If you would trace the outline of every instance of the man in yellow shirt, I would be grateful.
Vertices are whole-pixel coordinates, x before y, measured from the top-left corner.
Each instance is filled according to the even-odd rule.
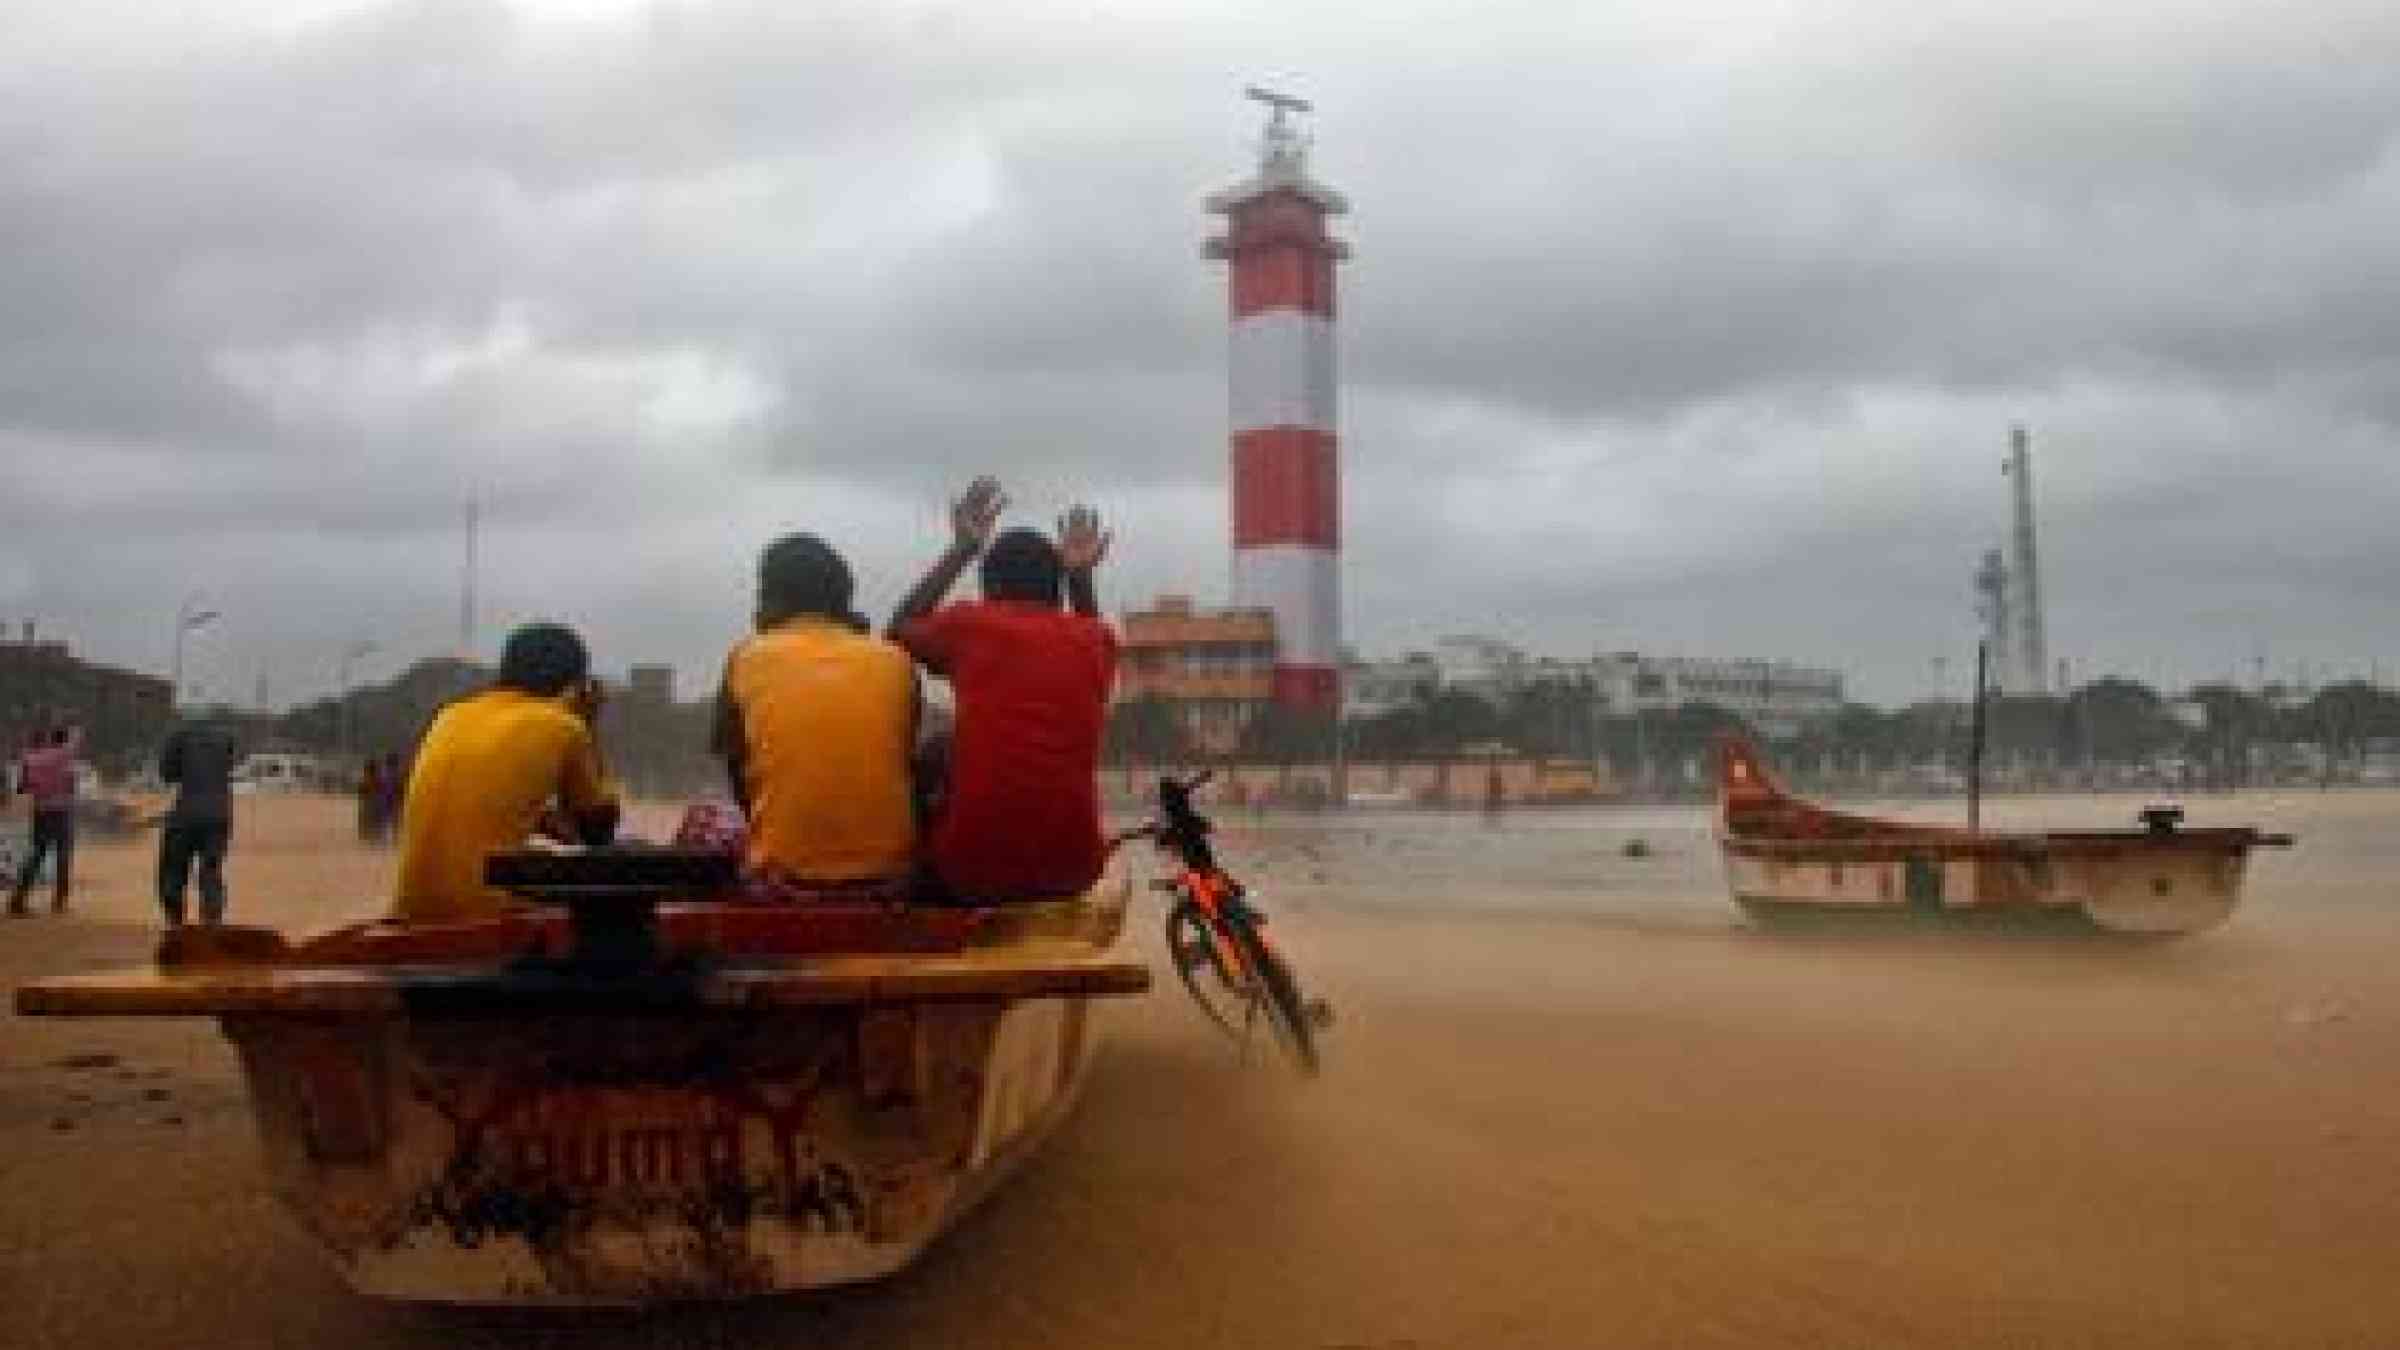
[[[521,846],[546,823],[573,842],[604,843],[613,837],[620,805],[602,770],[592,726],[599,704],[598,685],[590,679],[588,651],[576,633],[560,624],[537,623],[520,627],[508,637],[494,686],[448,705],[435,717],[418,749],[403,804],[395,921],[424,923],[465,922],[494,917],[514,902],[506,892],[485,886],[482,873],[488,854]]]
[[[853,578],[839,554],[814,535],[794,534],[775,541],[760,557],[755,633],[728,654],[718,697],[712,749],[726,760],[732,788],[747,818],[747,866],[761,877],[819,885],[904,879],[913,872],[917,828],[910,767],[920,706],[912,660],[897,646],[873,635],[852,608]]]

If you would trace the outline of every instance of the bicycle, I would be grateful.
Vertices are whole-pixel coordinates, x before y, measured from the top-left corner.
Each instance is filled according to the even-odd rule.
[[[1314,1075],[1320,1067],[1315,1032],[1331,1022],[1330,1009],[1321,1001],[1306,1000],[1290,967],[1264,932],[1265,915],[1251,902],[1244,887],[1219,865],[1207,837],[1214,827],[1193,805],[1191,796],[1214,776],[1211,769],[1184,781],[1165,775],[1158,780],[1158,817],[1110,838],[1111,850],[1131,840],[1148,839],[1177,862],[1176,876],[1153,879],[1151,889],[1176,896],[1165,919],[1169,957],[1183,986],[1209,1020],[1245,1046],[1262,1014],[1287,1054],[1303,1073]]]

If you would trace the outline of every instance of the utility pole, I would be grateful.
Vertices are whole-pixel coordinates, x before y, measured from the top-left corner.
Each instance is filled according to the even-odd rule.
[[[1651,776],[1646,743],[1646,709],[1639,705],[1638,696],[1635,709],[1636,771],[1638,784],[1646,791],[1650,784]]]
[[[1985,695],[1989,652],[1988,643],[1979,643],[1968,759],[1967,804],[1968,828],[1971,833],[1979,830],[1982,765],[1986,730]]]
[[[1346,686],[1348,672],[1336,665],[1332,728],[1333,738],[1329,791],[1333,806],[1344,809],[1348,806],[1347,776],[1348,768],[1347,745]]]
[[[179,711],[183,698],[184,643],[186,634],[209,625],[221,617],[217,610],[201,608],[203,597],[198,591],[188,594],[177,611],[174,630],[170,704],[169,712],[171,717]]]
[[[471,494],[465,505],[464,554],[462,571],[459,646],[459,659],[472,662],[475,655],[478,503]]]
[[[378,650],[377,644],[369,640],[359,640],[343,648],[338,665],[335,739],[337,755],[347,758],[350,747],[352,714],[350,704],[352,665],[354,661]]]

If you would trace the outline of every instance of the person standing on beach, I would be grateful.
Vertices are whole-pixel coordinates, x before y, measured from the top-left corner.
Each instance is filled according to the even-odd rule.
[[[207,719],[178,726],[163,746],[159,767],[162,780],[177,786],[177,794],[163,825],[158,865],[158,896],[168,927],[181,927],[186,920],[185,893],[196,866],[202,924],[221,924],[227,901],[222,869],[232,830],[230,775],[241,754],[231,730],[217,720]]]
[[[379,791],[374,804],[376,832],[375,842],[380,845],[390,845],[398,825],[408,772],[401,755],[391,751],[382,757],[378,779]]]
[[[28,852],[14,884],[8,912],[13,916],[28,914],[27,899],[46,855],[54,855],[53,912],[63,912],[68,902],[74,838],[75,764],[80,735],[62,724],[45,732],[35,748],[21,755],[17,769],[18,789],[31,799],[32,814]]]
[[[380,843],[382,801],[385,790],[382,761],[379,756],[368,756],[363,764],[356,790],[356,830],[361,843],[368,844]]]

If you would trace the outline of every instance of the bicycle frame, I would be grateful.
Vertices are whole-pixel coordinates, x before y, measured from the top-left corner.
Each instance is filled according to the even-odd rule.
[[[1243,895],[1243,887],[1218,865],[1207,837],[1212,825],[1191,805],[1191,796],[1214,775],[1212,769],[1186,782],[1162,776],[1157,787],[1162,817],[1112,842],[1145,837],[1176,858],[1181,866],[1168,886],[1205,916],[1211,946],[1220,971],[1248,985],[1258,980],[1258,973],[1227,933],[1227,905]],[[1251,930],[1263,947],[1272,947],[1262,928],[1254,923]]]
[[[1246,889],[1218,864],[1208,838],[1213,826],[1192,806],[1191,795],[1212,775],[1204,773],[1191,780],[1158,779],[1158,817],[1109,840],[1111,849],[1136,838],[1148,840],[1179,863],[1171,876],[1152,880],[1150,887],[1176,896],[1169,910],[1166,938],[1177,974],[1209,1020],[1247,1045],[1250,1025],[1263,1012],[1297,1066],[1313,1076],[1319,1064],[1311,1028],[1327,1024],[1330,1013],[1322,1001],[1306,1001],[1288,965],[1264,932],[1264,916],[1248,903]],[[1238,1007],[1222,1005],[1203,985],[1216,985]],[[1194,979],[1204,966],[1213,979]],[[1184,931],[1198,927],[1205,937]]]
[[[1186,868],[1175,879],[1176,892],[1201,911],[1208,921],[1207,927],[1211,946],[1222,969],[1237,975],[1246,983],[1258,978],[1247,959],[1227,936],[1224,911],[1225,903],[1239,894],[1240,888],[1231,878],[1220,871],[1207,872]],[[1257,935],[1263,944],[1265,937],[1262,932]]]

